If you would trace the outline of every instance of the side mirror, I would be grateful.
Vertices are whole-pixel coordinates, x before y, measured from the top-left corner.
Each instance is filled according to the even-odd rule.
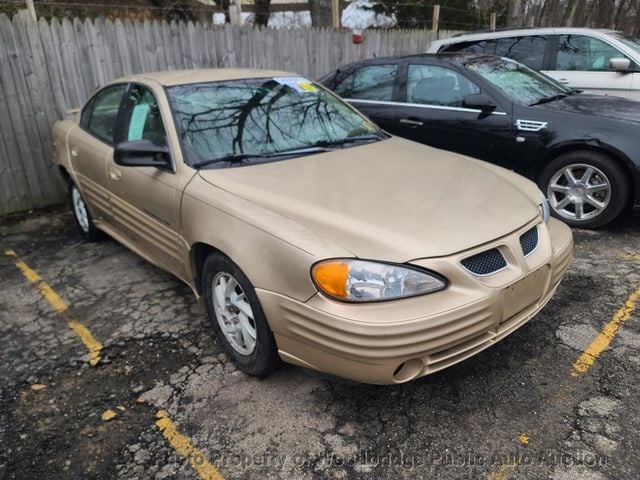
[[[148,140],[123,141],[116,145],[114,153],[114,160],[117,165],[133,167],[156,167],[162,169],[171,169],[171,158],[169,149],[165,146],[159,146]]]
[[[497,106],[493,100],[488,96],[484,94],[472,94],[464,97],[463,102],[463,107],[473,109],[479,109],[484,113],[493,111]]]
[[[610,62],[610,68],[618,72],[626,72],[630,70],[631,62],[629,58],[611,58],[609,64]]]

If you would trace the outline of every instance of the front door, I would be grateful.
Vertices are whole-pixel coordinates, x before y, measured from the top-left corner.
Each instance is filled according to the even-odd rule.
[[[409,64],[407,68],[406,80],[401,83],[400,92],[405,103],[399,107],[395,125],[389,130],[393,133],[434,147],[452,151],[506,166],[510,163],[514,140],[510,114],[499,107],[491,113],[484,113],[479,110],[464,107],[464,98],[469,95],[482,93],[477,85],[455,70],[438,65],[424,64]]]
[[[147,256],[150,260],[184,278],[184,268],[178,242],[179,222],[179,194],[175,172],[154,167],[125,167],[116,165],[112,157],[107,164],[111,193],[111,202],[115,226],[143,255]],[[133,84],[125,99],[122,128],[117,134],[120,141],[149,140],[158,145],[166,146],[167,140],[163,119],[154,93],[148,87]]]
[[[555,49],[555,63],[552,58],[553,69],[544,72],[563,84],[575,89],[583,90],[590,93],[628,97],[632,96],[635,73],[617,72],[611,68],[610,63],[611,58],[629,58],[627,56],[611,45],[597,38],[585,35],[559,35],[555,37],[557,45]]]

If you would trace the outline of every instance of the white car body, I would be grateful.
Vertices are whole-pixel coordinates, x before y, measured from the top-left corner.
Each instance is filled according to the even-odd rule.
[[[640,41],[636,48],[621,40],[619,36],[621,32],[603,29],[571,28],[523,28],[480,33],[465,34],[433,42],[428,49],[428,53],[447,52],[457,44],[511,38],[536,37],[547,37],[547,51],[541,53],[544,57],[543,68],[536,68],[532,65],[527,65],[539,70],[560,82],[573,88],[599,94],[613,95],[640,99]],[[616,51],[615,57],[611,55],[602,69],[556,69],[554,64],[557,53],[557,46],[554,42],[563,35],[580,36],[588,37],[589,42],[603,42]],[[625,58],[630,59],[630,68],[626,71],[617,71],[610,67],[610,58]],[[511,57],[526,64],[522,59]],[[500,56],[500,51],[495,53]]]

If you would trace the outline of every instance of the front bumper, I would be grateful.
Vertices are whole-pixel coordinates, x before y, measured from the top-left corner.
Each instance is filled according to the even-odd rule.
[[[550,300],[568,267],[573,253],[573,241],[570,229],[564,223],[551,218],[548,224],[532,222],[502,238],[477,248],[448,257],[416,260],[411,263],[443,274],[451,282],[447,289],[430,295],[373,304],[350,304],[337,302],[318,294],[305,303],[266,290],[258,290],[258,295],[276,339],[280,355],[287,362],[357,381],[378,384],[402,383],[440,370],[472,356],[497,342],[527,322]],[[460,259],[497,247],[507,260],[508,267],[487,277],[476,277],[460,266]],[[519,236],[537,224],[539,234],[538,247],[525,258],[519,243]]]

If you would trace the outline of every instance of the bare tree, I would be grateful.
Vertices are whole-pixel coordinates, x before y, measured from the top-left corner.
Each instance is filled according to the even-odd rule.
[[[523,7],[522,0],[507,0],[507,26],[511,27],[514,26],[518,27],[523,25],[523,21],[524,13]]]
[[[331,0],[308,0],[312,22],[312,26],[317,27],[328,27],[332,26],[332,4]]]
[[[270,8],[271,0],[255,0],[255,25],[260,26],[267,26],[270,14]]]

